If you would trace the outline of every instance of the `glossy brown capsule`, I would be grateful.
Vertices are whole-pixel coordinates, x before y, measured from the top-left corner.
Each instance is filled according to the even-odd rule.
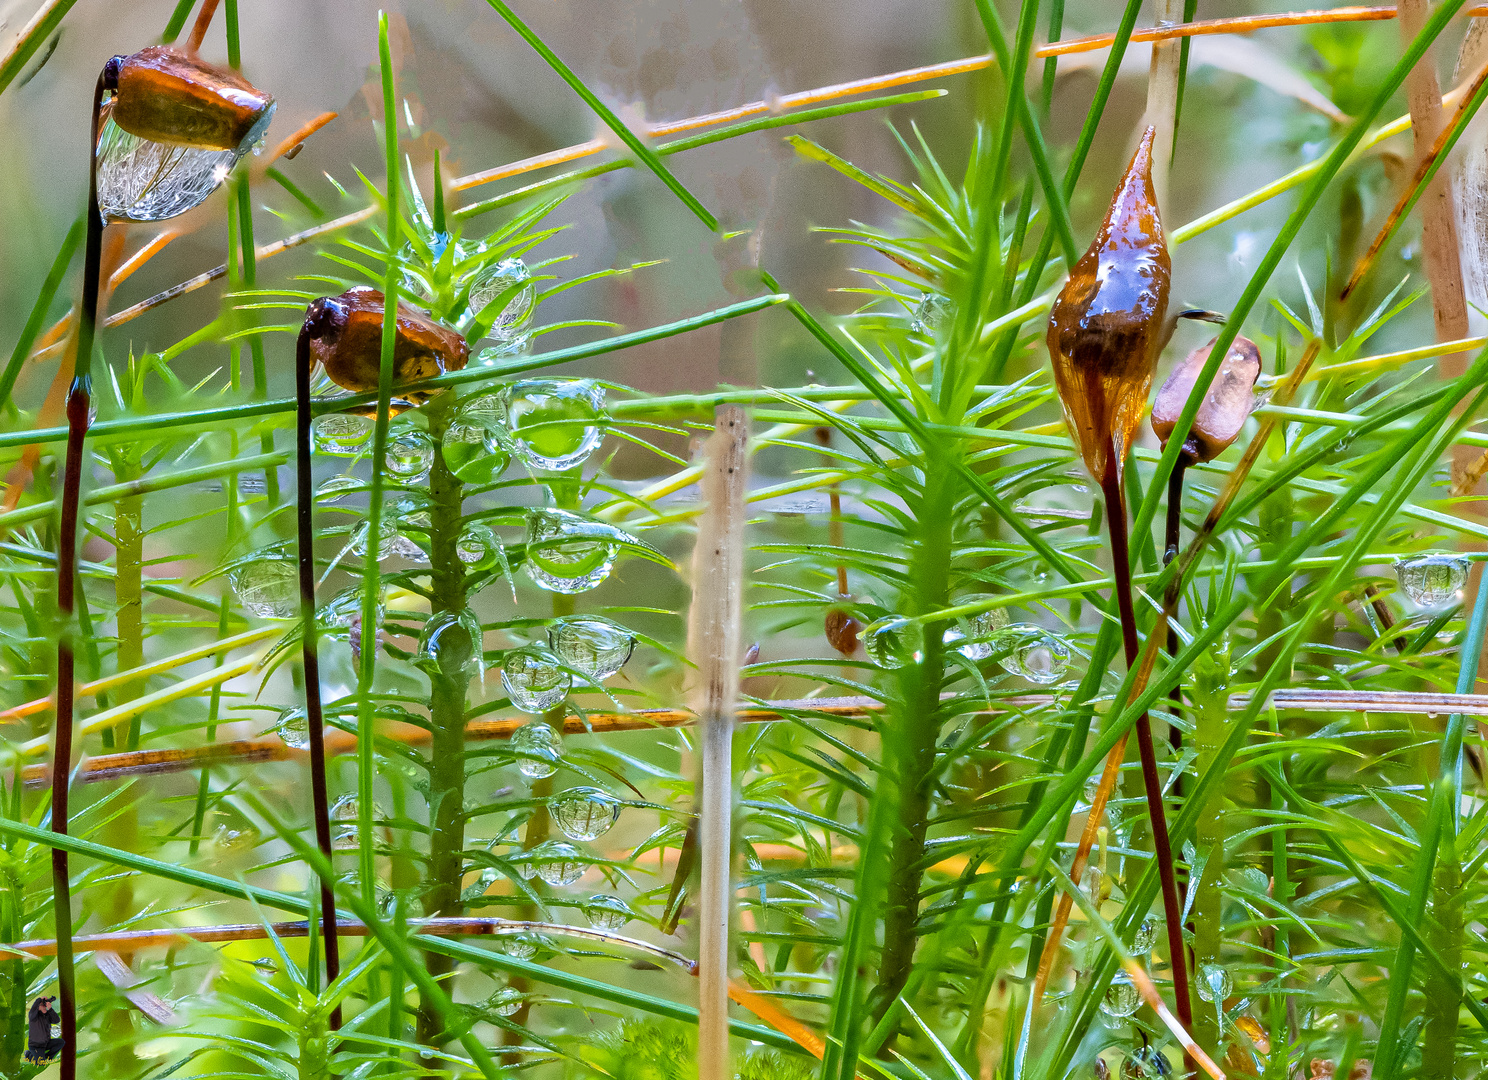
[[[262,136],[274,111],[274,98],[252,86],[235,71],[203,61],[195,55],[167,46],[151,46],[129,56],[115,56],[105,68],[105,87],[115,91],[111,112],[112,119],[123,131],[154,142],[206,149],[242,151]]]
[[[827,612],[824,623],[825,636],[831,647],[844,656],[851,656],[857,649],[863,624],[843,609],[835,608]]]
[[[378,385],[385,300],[383,292],[366,287],[355,287],[336,297],[324,297],[312,302],[306,313],[305,330],[309,337],[309,362],[321,365],[332,382],[354,393],[376,392]],[[400,301],[397,314],[393,378],[395,384],[420,381],[465,368],[470,347],[459,333],[433,320],[428,314]],[[414,404],[428,399],[429,392],[404,392],[403,402]]]
[[[1254,386],[1262,368],[1258,347],[1249,339],[1239,335],[1230,346],[1198,411],[1183,449],[1191,462],[1208,462],[1221,454],[1239,435],[1247,418],[1256,406]],[[1159,390],[1153,405],[1151,420],[1153,430],[1165,446],[1208,358],[1215,339],[1208,343],[1193,350],[1172,372]]]
[[[1170,264],[1151,176],[1151,151],[1156,129],[1149,127],[1117,188],[1110,207],[1092,245],[1074,267],[1050,314],[1047,338],[1056,385],[1070,430],[1094,479],[1104,481],[1109,469],[1119,479],[1125,454],[1141,422],[1163,336],[1169,294]]]

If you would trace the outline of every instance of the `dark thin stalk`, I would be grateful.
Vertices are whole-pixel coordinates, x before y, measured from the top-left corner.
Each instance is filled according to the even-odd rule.
[[[1178,554],[1181,541],[1181,518],[1184,478],[1189,462],[1187,455],[1181,455],[1169,477],[1168,499],[1166,513],[1163,565],[1167,566]],[[1170,620],[1166,645],[1169,655],[1176,655],[1179,645],[1176,629]],[[1175,754],[1182,748],[1182,731],[1174,722],[1170,727],[1170,743]],[[1174,685],[1169,695],[1175,717],[1182,705],[1181,682]],[[1174,794],[1179,794],[1178,784],[1182,781],[1175,781]]]
[[[318,663],[318,647],[315,608],[315,573],[313,517],[313,482],[311,466],[310,354],[309,349],[311,330],[308,320],[298,339],[296,360],[297,420],[297,537],[302,629],[302,647],[313,807],[317,845],[328,866],[333,864],[326,775],[323,716]],[[321,901],[327,986],[339,975],[339,954],[333,877],[328,872],[321,880]],[[340,1027],[340,1008],[335,1009],[329,1020],[333,1030]]]
[[[1174,987],[1176,1013],[1183,1028],[1191,1030],[1192,1018],[1185,944],[1182,931],[1182,906],[1179,896],[1150,721],[1144,711],[1135,721],[1138,744],[1154,846],[1154,856],[1160,878]],[[1136,663],[1139,649],[1131,581],[1126,510],[1114,456],[1102,482],[1110,531],[1114,573],[1127,667]],[[1196,1067],[1191,1060],[1186,1064],[1190,1071]]]
[[[99,290],[103,220],[98,206],[96,156],[101,103],[109,81],[107,69],[99,77],[94,91],[88,148],[90,173],[83,289],[80,306],[73,379],[66,402],[68,432],[60,515],[57,569],[57,695],[52,767],[51,832],[66,835],[69,810],[69,773],[72,759],[75,694],[75,659],[72,639],[78,552],[78,523],[85,443],[91,404],[91,363]],[[69,859],[65,850],[53,848],[52,861],[60,1020],[63,1043],[60,1064],[60,1080],[76,1080],[77,1021],[72,941]]]

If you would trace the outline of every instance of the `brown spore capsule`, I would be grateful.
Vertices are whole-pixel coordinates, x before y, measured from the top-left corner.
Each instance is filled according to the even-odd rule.
[[[355,393],[369,393],[378,390],[385,300],[383,292],[366,287],[355,287],[336,297],[318,298],[307,311],[306,326],[309,333],[309,360],[320,365],[335,384]],[[400,301],[397,312],[393,373],[394,384],[420,381],[465,368],[470,347],[459,333],[433,320],[428,314]],[[412,391],[401,395],[406,403],[417,403],[430,397],[428,392]]]
[[[1198,410],[1183,450],[1192,462],[1208,462],[1223,453],[1239,435],[1256,402],[1254,387],[1261,371],[1261,357],[1256,343],[1240,335],[1230,346]],[[1165,447],[1217,339],[1195,349],[1177,365],[1159,390],[1153,405],[1151,420],[1153,429]]]
[[[1074,267],[1051,312],[1047,337],[1056,385],[1069,427],[1092,477],[1102,482],[1109,472],[1119,478],[1125,454],[1141,422],[1162,338],[1168,302],[1171,266],[1159,216],[1151,173],[1151,152],[1156,129],[1149,127],[1115,192],[1112,203],[1092,245]]]
[[[857,649],[863,624],[843,609],[835,608],[827,612],[824,625],[825,633],[828,642],[833,648],[844,656],[851,656]]]
[[[274,109],[274,98],[252,86],[234,70],[205,62],[197,56],[162,44],[111,61],[107,73],[115,93],[111,111],[112,119],[123,131],[155,142],[206,149],[241,151],[258,139],[266,129]]]

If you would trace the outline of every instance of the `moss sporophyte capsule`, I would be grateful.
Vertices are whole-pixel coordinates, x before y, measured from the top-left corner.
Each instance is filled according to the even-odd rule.
[[[1125,454],[1142,420],[1158,354],[1168,303],[1171,264],[1159,218],[1151,174],[1151,153],[1155,130],[1149,127],[1116,190],[1110,208],[1090,248],[1075,265],[1051,312],[1047,336],[1055,381],[1069,428],[1093,477],[1100,483],[1110,474],[1119,478]]]
[[[323,297],[313,302],[306,312],[305,331],[309,338],[309,361],[322,367],[328,377],[339,386],[354,393],[370,393],[378,390],[385,297],[379,290],[358,286],[336,297]],[[417,308],[398,302],[392,378],[395,384],[419,381],[465,368],[470,350],[464,338]],[[419,403],[431,396],[426,392],[403,393],[400,406]]]
[[[1247,419],[1256,406],[1255,384],[1262,368],[1259,350],[1253,341],[1240,335],[1229,347],[1200,405],[1182,450],[1192,462],[1207,462],[1222,454],[1240,434]],[[1151,419],[1153,429],[1165,447],[1217,339],[1193,350],[1172,372],[1159,390],[1154,402]]]
[[[234,70],[209,63],[194,54],[163,45],[149,47],[131,55],[112,57],[105,69],[105,87],[116,92],[110,115],[115,124],[128,133],[154,142],[205,149],[236,150],[248,148],[264,134],[274,110],[274,98],[254,87]]]

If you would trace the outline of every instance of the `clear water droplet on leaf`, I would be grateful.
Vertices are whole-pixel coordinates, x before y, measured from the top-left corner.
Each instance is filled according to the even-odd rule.
[[[1160,1080],[1171,1075],[1172,1067],[1164,1054],[1152,1045],[1145,1045],[1131,1051],[1122,1062],[1120,1073],[1121,1080]]]
[[[519,1012],[525,1002],[525,997],[521,992],[510,986],[505,986],[494,991],[486,1000],[483,1007],[490,1014],[501,1017],[510,1017]]]
[[[434,446],[432,438],[424,431],[415,429],[403,432],[387,442],[384,458],[384,466],[387,472],[399,482],[405,484],[418,484],[427,479],[433,462]]]
[[[136,222],[161,221],[181,215],[204,202],[225,180],[242,154],[235,150],[208,149],[157,142],[125,132],[110,118],[103,123],[97,146],[97,178],[99,210],[105,221]]]
[[[448,677],[469,679],[484,669],[483,632],[479,621],[471,610],[467,608],[458,613],[444,611],[433,613],[426,622],[420,639],[418,655]]]
[[[1010,673],[1040,685],[1047,685],[1057,682],[1064,675],[1070,660],[1070,646],[1064,638],[1035,626],[1015,626],[1002,633],[1016,636],[1009,653],[1000,660],[1001,666]]]
[[[581,909],[593,927],[599,929],[613,931],[621,929],[630,919],[635,917],[632,909],[619,897],[607,894],[595,894],[581,904]]]
[[[861,631],[860,640],[869,659],[880,667],[889,668],[903,667],[920,659],[919,649],[921,634],[919,626],[903,616],[889,615],[872,622]]]
[[[992,640],[993,636],[1008,626],[1009,619],[1005,608],[995,608],[971,617],[965,621],[965,629],[956,626],[945,631],[944,644],[958,647],[960,653],[972,661],[980,661],[990,658],[995,650]],[[969,598],[966,602],[981,598]]]
[[[456,553],[461,562],[473,571],[489,569],[499,562],[497,547],[501,544],[491,529],[483,524],[476,522],[465,526],[457,540]]]
[[[380,562],[392,557],[399,552],[399,533],[396,520],[390,515],[385,513],[379,517],[376,551],[375,558]],[[367,557],[371,548],[370,541],[370,520],[365,518],[355,527],[351,547],[353,553],[362,558]]]
[[[636,640],[628,630],[606,619],[589,616],[563,618],[548,629],[549,647],[564,665],[585,675],[596,683],[601,683],[617,674],[632,655]]]
[[[299,613],[300,601],[297,571],[294,564],[290,559],[279,556],[264,556],[242,564],[229,574],[229,581],[243,607],[253,614],[265,618],[291,618]]]
[[[1141,998],[1138,989],[1127,974],[1120,972],[1113,977],[1100,1004],[1101,1011],[1110,1017],[1124,1019],[1133,1015],[1141,1005]]]
[[[545,841],[529,853],[538,877],[551,886],[566,886],[575,882],[583,875],[589,864],[586,855],[570,844],[558,841]]]
[[[571,677],[551,654],[534,649],[524,649],[507,654],[503,667],[501,680],[513,706],[526,712],[540,714],[559,705],[566,697],[571,684]]]
[[[487,314],[484,309],[504,293],[508,295],[485,337],[496,342],[497,355],[513,355],[524,349],[530,338],[529,326],[534,310],[537,292],[530,271],[521,258],[509,258],[480,270],[475,277],[469,292],[469,312],[477,318]]]
[[[549,591],[565,594],[577,594],[596,587],[607,578],[619,553],[619,530],[562,510],[538,510],[528,514],[527,529],[526,571],[535,584]]]
[[[540,721],[532,721],[517,729],[509,739],[509,748],[518,759],[518,767],[524,776],[534,779],[542,779],[553,775],[562,752],[561,736],[549,725]]]
[[[1200,967],[1196,984],[1197,993],[1201,1000],[1208,1002],[1222,1002],[1233,994],[1233,978],[1226,968],[1218,964],[1205,964]]]
[[[1148,917],[1140,924],[1133,938],[1132,951],[1134,955],[1139,957],[1149,955],[1155,946],[1159,928],[1156,918]]]
[[[554,821],[562,832],[571,840],[589,842],[599,838],[618,822],[623,804],[620,800],[599,788],[591,787],[575,787],[564,791],[550,800],[549,807]]]
[[[916,307],[912,319],[911,328],[914,332],[931,337],[936,336],[952,313],[952,304],[948,298],[938,293],[926,293]]]
[[[283,742],[288,746],[295,749],[307,749],[311,744],[308,717],[305,708],[293,707],[282,711],[276,719],[275,730]]]
[[[1397,560],[1394,567],[1401,589],[1415,605],[1426,608],[1440,607],[1456,599],[1467,580],[1469,563],[1464,556],[1445,553],[1427,553]]]
[[[342,503],[352,494],[365,486],[359,478],[349,475],[337,475],[327,479],[317,488],[315,496],[317,502],[332,504]]]
[[[518,454],[530,468],[548,471],[564,471],[581,465],[602,442],[605,398],[604,388],[591,380],[530,379],[508,384],[501,392],[509,430]]]
[[[348,413],[331,413],[316,418],[312,425],[312,436],[315,448],[318,452],[333,456],[355,457],[363,451],[374,431],[374,423],[370,418]]]

